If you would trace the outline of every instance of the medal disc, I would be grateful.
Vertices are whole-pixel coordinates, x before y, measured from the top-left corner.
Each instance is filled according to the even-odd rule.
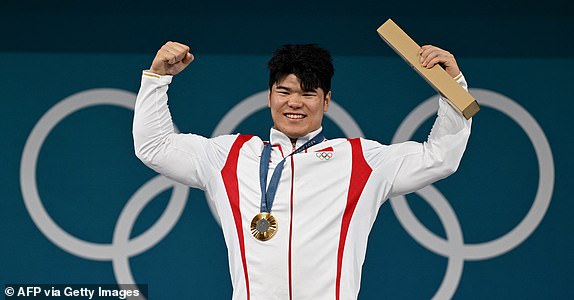
[[[263,212],[256,215],[253,219],[250,226],[252,235],[257,239],[261,241],[266,241],[272,238],[275,234],[277,230],[277,220],[269,213]]]

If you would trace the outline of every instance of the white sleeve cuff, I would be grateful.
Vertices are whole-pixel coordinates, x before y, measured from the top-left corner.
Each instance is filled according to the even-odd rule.
[[[144,70],[142,73],[142,77],[154,80],[159,80],[160,82],[160,84],[170,84],[172,80],[173,76],[171,75],[160,75],[152,72],[148,70]]]

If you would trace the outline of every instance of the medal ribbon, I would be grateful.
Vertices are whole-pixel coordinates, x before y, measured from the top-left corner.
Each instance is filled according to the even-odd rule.
[[[267,178],[271,153],[271,143],[268,143],[264,146],[260,160],[260,176],[261,198],[260,212],[265,212],[270,213],[279,182],[281,174],[284,168],[285,160],[292,155],[299,153],[321,142],[325,139],[321,132],[281,160],[278,164],[273,172],[268,188],[266,189]]]

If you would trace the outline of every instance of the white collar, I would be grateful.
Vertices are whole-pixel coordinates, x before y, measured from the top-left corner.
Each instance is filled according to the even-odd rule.
[[[295,148],[292,144],[290,138],[282,132],[276,129],[271,128],[270,133],[270,141],[271,145],[275,145],[279,144],[285,152],[284,154],[287,155],[296,149],[300,147],[305,143],[310,140],[322,131],[322,126],[316,130],[311,132],[306,135],[299,138],[296,141]]]

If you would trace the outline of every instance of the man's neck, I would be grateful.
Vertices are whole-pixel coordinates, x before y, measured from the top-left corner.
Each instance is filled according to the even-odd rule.
[[[290,140],[294,149],[296,146],[297,138],[290,138]]]
[[[303,136],[299,136],[293,137],[286,134],[274,128],[272,128],[270,136],[270,142],[275,144],[279,143],[283,143],[283,147],[289,147],[289,143],[294,151],[299,146],[300,146],[305,142],[309,140],[315,135],[319,133],[321,128],[314,131],[310,132]]]

